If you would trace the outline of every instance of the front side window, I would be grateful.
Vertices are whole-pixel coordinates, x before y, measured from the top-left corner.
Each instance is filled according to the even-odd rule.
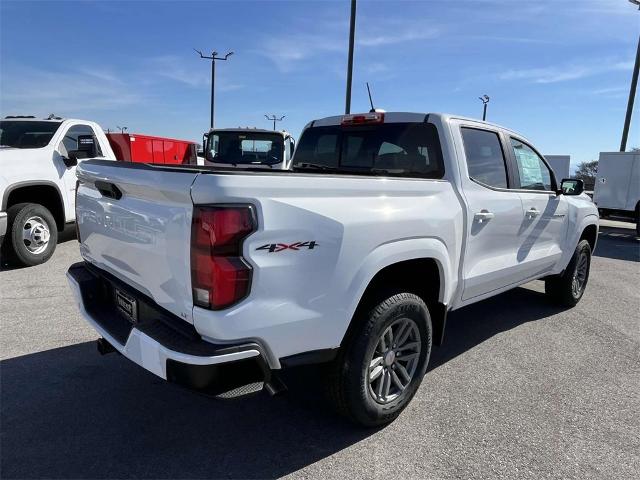
[[[504,155],[498,134],[494,132],[471,128],[461,128],[467,163],[469,177],[473,180],[487,186],[499,188],[508,188],[507,173]]]
[[[103,155],[96,137],[94,130],[89,125],[74,125],[68,129],[58,148],[58,152],[63,156],[68,156],[70,151],[78,150],[87,151],[87,157],[102,157]]]
[[[25,149],[36,148],[41,148],[47,145],[51,140],[53,136],[60,126],[62,122],[41,121],[4,120],[0,122],[0,146]]]
[[[319,171],[326,170],[356,174],[374,174],[430,178],[442,178],[444,171],[442,156],[437,130],[433,124],[423,123],[389,123],[373,125],[338,125],[307,128],[299,140],[294,159],[294,168]]]
[[[550,191],[552,190],[551,174],[548,167],[536,152],[530,147],[517,139],[511,138],[511,142],[517,166],[519,181],[519,189]]]

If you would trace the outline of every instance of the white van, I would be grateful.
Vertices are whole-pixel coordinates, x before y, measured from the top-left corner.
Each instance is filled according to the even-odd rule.
[[[640,152],[601,152],[599,160],[593,200],[597,206],[601,216],[605,217],[610,215],[622,217],[636,223],[637,234],[640,235]]]

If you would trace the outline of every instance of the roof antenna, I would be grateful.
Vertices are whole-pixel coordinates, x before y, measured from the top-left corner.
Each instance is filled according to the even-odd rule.
[[[376,111],[376,110],[373,103],[371,94],[370,87],[368,82],[366,82],[370,104],[371,106],[370,113],[375,113]]]

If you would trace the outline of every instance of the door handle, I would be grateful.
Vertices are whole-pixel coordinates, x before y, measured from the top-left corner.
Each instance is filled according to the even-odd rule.
[[[487,210],[483,209],[482,211],[475,213],[474,218],[474,220],[478,221],[478,223],[483,223],[495,217],[494,213],[490,212]]]
[[[526,217],[529,219],[533,219],[537,217],[540,213],[535,207],[533,207],[526,211]]]
[[[118,200],[122,197],[122,192],[115,184],[108,182],[98,180],[94,182],[97,189],[103,196]]]

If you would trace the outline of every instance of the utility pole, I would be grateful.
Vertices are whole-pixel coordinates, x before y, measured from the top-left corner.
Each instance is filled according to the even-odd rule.
[[[487,110],[487,106],[490,100],[490,97],[486,94],[478,98],[482,101],[483,105],[483,115],[482,120],[485,121],[486,119]]]
[[[347,70],[346,100],[345,101],[345,114],[349,114],[351,105],[351,96],[352,82],[353,60],[354,47],[355,33],[356,9],[356,0],[351,0],[350,28],[349,39],[348,65]]]
[[[627,107],[620,148],[620,152],[626,151],[628,136],[633,110],[637,86],[640,67],[640,35],[639,37],[633,73],[631,82]],[[632,4],[636,5],[640,8],[640,0],[629,0]]]
[[[194,49],[200,56],[201,59],[206,59],[211,60],[211,97],[210,120],[210,128],[214,128],[214,106],[215,72],[215,60],[227,61],[228,57],[234,54],[233,50],[229,52],[223,57],[218,57],[218,52],[214,51],[212,52],[211,56],[205,56],[201,51]]]
[[[278,121],[282,121],[285,117],[285,115],[279,118],[274,115],[269,116],[265,114],[264,116],[268,119],[267,120],[273,121],[273,129],[275,132],[276,128],[276,122]]]

